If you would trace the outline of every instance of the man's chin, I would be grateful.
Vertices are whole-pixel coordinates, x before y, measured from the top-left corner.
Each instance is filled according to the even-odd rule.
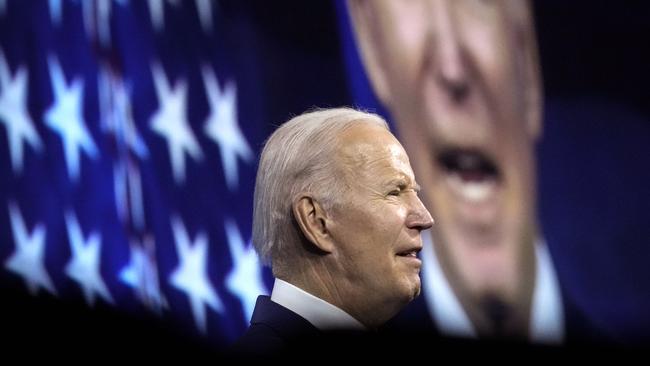
[[[405,279],[400,288],[395,290],[395,295],[398,295],[403,303],[404,306],[411,302],[419,296],[421,292],[421,283],[418,275],[417,279],[411,278],[410,277]]]
[[[412,285],[412,290],[411,288],[409,302],[413,300],[419,296],[421,292],[421,284],[419,279],[418,277],[418,281]]]
[[[513,263],[512,253],[508,253],[507,249],[502,245],[468,245],[462,249],[462,252],[458,252],[462,245],[467,243],[460,244],[455,249],[457,253],[453,253],[452,258],[440,258],[443,263],[448,263],[442,267],[446,277],[453,283],[460,284],[462,288],[472,293],[490,292],[496,289],[501,289],[512,281],[512,276],[516,275]]]
[[[421,292],[421,288],[419,285],[415,291],[414,292],[414,296],[413,294],[412,300],[413,300],[419,296]]]

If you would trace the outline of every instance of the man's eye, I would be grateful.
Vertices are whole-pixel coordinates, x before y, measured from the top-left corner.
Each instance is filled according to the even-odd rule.
[[[394,190],[388,193],[390,194],[388,195],[393,196],[400,196],[398,195],[402,192],[399,190]]]

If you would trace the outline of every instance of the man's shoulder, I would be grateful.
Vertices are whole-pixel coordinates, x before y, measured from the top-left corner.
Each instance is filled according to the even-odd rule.
[[[270,296],[259,296],[251,319],[251,327],[258,325],[260,326],[259,330],[268,328],[272,329],[274,333],[283,338],[289,338],[306,335],[314,335],[319,332],[317,328],[304,318],[291,310],[271,300]]]
[[[242,337],[237,340],[231,347],[231,352],[236,355],[256,356],[277,353],[281,351],[287,347],[287,340],[282,337],[282,335],[269,325],[261,323],[257,323],[251,325],[247,330]]]
[[[285,349],[295,342],[305,338],[317,336],[319,333],[318,329],[306,320],[290,310],[274,302],[267,296],[259,296],[251,319],[251,325],[240,339],[233,344],[232,351],[237,354],[257,355],[266,354],[277,353]]]

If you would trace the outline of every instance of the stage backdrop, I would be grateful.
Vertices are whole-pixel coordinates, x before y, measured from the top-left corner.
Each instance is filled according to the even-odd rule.
[[[92,309],[108,308],[135,315],[149,313],[218,344],[228,344],[245,330],[257,296],[269,292],[273,283],[268,269],[261,266],[250,244],[254,178],[261,144],[280,123],[310,108],[354,105],[372,109],[390,118],[378,105],[368,85],[351,38],[344,3],[319,1],[256,1],[0,0],[0,211],[0,278],[3,288],[18,288],[37,300],[76,301]],[[650,225],[648,221],[650,172],[648,94],[647,8],[596,8],[583,3],[544,2],[536,6],[547,101],[544,142],[540,145],[540,215],[554,260],[583,311],[603,327],[623,336],[650,335]]]

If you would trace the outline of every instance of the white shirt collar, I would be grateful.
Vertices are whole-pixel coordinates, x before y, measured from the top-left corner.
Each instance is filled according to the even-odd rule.
[[[536,262],[536,285],[533,294],[529,337],[532,342],[555,344],[561,343],[564,339],[564,313],[559,285],[547,246],[543,240],[538,240],[535,246]],[[441,333],[452,336],[471,338],[478,337],[475,329],[450,286],[444,274],[437,258],[429,232],[422,234],[424,247],[422,251],[424,296],[427,306]]]
[[[356,319],[341,309],[285,281],[276,278],[274,284],[271,296],[272,301],[294,312],[304,318],[317,328],[321,330],[346,329],[351,330],[366,330],[365,326]]]

